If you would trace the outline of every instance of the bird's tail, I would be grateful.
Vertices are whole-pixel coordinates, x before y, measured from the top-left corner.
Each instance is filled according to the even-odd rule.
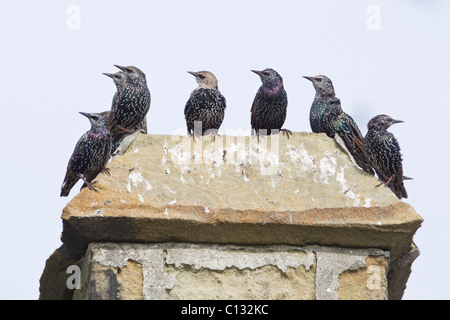
[[[70,191],[73,187],[78,181],[79,180],[77,177],[73,176],[68,176],[64,181],[61,187],[61,190],[60,197],[65,197],[69,195]]]
[[[398,176],[396,176],[390,185],[392,190],[400,200],[403,198],[408,198],[408,195],[406,190],[404,186],[403,179]]]
[[[355,157],[354,157],[357,164],[366,172],[372,175],[376,174],[375,173],[370,164],[363,150],[358,149],[358,155]]]
[[[404,198],[408,198],[408,195],[404,186],[402,188],[402,197]]]
[[[408,195],[403,182],[404,178],[403,175],[398,174],[394,174],[393,178],[392,179],[388,185],[389,187],[392,191],[397,197],[397,198],[401,200],[403,198],[408,198]],[[409,179],[411,178],[405,177]]]

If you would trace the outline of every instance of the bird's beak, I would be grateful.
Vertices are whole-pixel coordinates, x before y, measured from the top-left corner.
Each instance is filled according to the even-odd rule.
[[[79,113],[87,117],[88,118],[92,117],[91,116],[91,114],[90,113],[80,112]]]
[[[312,82],[313,82],[314,77],[307,76],[303,76],[303,78],[304,78]]]
[[[188,71],[187,70],[188,73],[196,77],[197,75],[197,73],[196,72]]]
[[[405,122],[401,120],[395,120],[395,118],[392,122],[392,124],[403,123]]]
[[[104,73],[102,74],[111,78],[115,77],[114,76],[114,74],[110,73]]]
[[[259,75],[260,76],[262,76],[262,71],[252,70],[251,71]]]
[[[126,71],[126,67],[121,66],[117,65],[113,65],[123,71]]]

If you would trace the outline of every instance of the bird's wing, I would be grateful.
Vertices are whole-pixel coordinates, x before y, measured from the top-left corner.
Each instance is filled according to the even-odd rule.
[[[184,112],[186,123],[188,134],[192,133],[194,129],[194,122],[197,117],[196,115],[199,111],[198,104],[198,100],[201,99],[202,92],[198,91],[199,90],[194,90],[191,94],[185,106]]]
[[[219,99],[221,104],[223,105],[224,109],[226,109],[226,101],[225,97],[221,94],[219,94]]]
[[[111,108],[108,118],[108,126],[110,130],[115,127],[116,123],[115,117],[114,116],[114,112],[117,110],[118,106],[118,93],[116,92],[113,97]]]
[[[400,173],[395,173],[392,185],[395,193],[399,199],[404,198],[408,198],[408,195],[404,186],[403,179],[403,175],[399,174]]]
[[[82,157],[85,151],[86,144],[85,141],[88,133],[86,132],[78,141],[70,158],[69,161],[66,172],[61,189],[61,196],[67,196],[69,193],[72,187],[76,184],[79,179],[79,171],[77,167],[77,158]],[[75,167],[77,170],[73,171]]]
[[[365,171],[370,174],[374,175],[374,172],[366,155],[364,150],[364,146],[363,137],[355,121],[346,113],[342,113],[339,118],[341,122],[340,128],[342,131],[341,137],[344,141],[348,149],[351,153],[354,159],[358,165]]]
[[[392,168],[393,172],[400,174],[403,180],[403,176],[402,157],[400,147],[397,140],[392,134],[388,133],[387,139],[384,142],[386,147],[389,151],[389,153],[393,156],[389,157],[390,163],[390,168]]]
[[[193,113],[198,109],[198,101],[200,100],[204,100],[205,96],[205,93],[203,89],[195,89],[191,94],[187,102],[186,103],[184,111],[185,118],[186,120],[191,117],[192,117]]]
[[[398,142],[394,136],[389,132],[382,141],[386,149],[389,156],[386,157],[386,162],[389,169],[389,174],[394,176],[390,184],[391,189],[396,195],[400,199],[409,197],[404,186],[403,180],[404,180],[403,174],[402,159],[401,151]],[[387,177],[389,180],[390,176]]]
[[[333,138],[334,138],[336,132],[335,127],[335,126],[339,120],[333,117],[331,108],[326,108],[319,120],[320,126],[322,130],[322,132],[326,133],[328,137]]]
[[[86,132],[78,141],[75,147],[71,157],[69,161],[69,166],[71,170],[75,170],[74,169],[78,172],[83,172],[86,168],[85,169],[86,164],[85,161],[79,161],[79,159],[86,159],[89,155],[87,154],[88,152],[89,147],[87,145],[87,137],[89,133],[90,132]]]
[[[254,128],[256,127],[256,111],[258,107],[259,102],[258,95],[259,94],[257,94],[254,99],[251,109],[251,127]]]
[[[352,118],[352,117],[347,114],[345,114],[352,132],[354,138],[355,146],[360,150],[363,152],[364,152],[363,140],[363,136],[356,123]]]

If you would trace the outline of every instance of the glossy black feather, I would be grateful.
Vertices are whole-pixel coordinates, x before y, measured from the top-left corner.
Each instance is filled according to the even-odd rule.
[[[104,74],[112,78],[117,87],[117,91],[114,95],[108,122],[111,134],[113,147],[113,153],[125,136],[137,130],[142,129],[143,123],[146,124],[146,116],[149,110],[151,101],[151,96],[147,84],[145,74],[137,68],[132,66],[127,67],[115,66],[122,70],[114,74]]]
[[[331,80],[327,77],[323,75],[319,75],[314,77],[310,77],[306,76],[304,77],[312,82],[316,92],[313,102],[310,109],[309,119],[312,132],[317,133],[321,133],[325,131],[321,127],[321,119],[324,112],[330,100],[335,97],[335,93],[333,85]]]
[[[90,118],[91,124],[91,129],[84,134],[82,136],[78,141],[68,163],[65,177],[61,188],[61,192],[60,196],[68,196],[73,186],[77,183],[79,179],[86,179],[89,183],[105,168],[106,164],[110,157],[112,148],[111,137],[107,124],[106,119],[98,114],[89,114],[90,116],[94,115],[99,118],[93,119]]]
[[[392,133],[388,132],[387,130],[392,124],[400,122],[386,115],[378,115],[370,120],[368,126],[368,131],[364,139],[364,147],[368,158],[372,166],[375,170],[380,180],[386,183],[390,180],[388,185],[395,194],[400,199],[408,197],[403,181],[404,179],[403,173],[402,156],[399,144],[397,140]]]
[[[329,137],[334,138],[336,134],[342,139],[347,149],[350,153],[359,167],[368,173],[373,175],[375,174],[364,151],[363,141],[363,137],[356,123],[353,118],[342,110],[340,100],[336,98],[330,99],[326,108],[321,118],[321,128]]]
[[[288,102],[286,90],[284,89],[282,77],[273,69],[266,69],[262,71],[253,71],[261,77],[262,83],[261,87],[258,89],[251,108],[251,126],[253,134],[265,134],[270,135],[274,129],[281,130],[286,119]]]
[[[194,132],[194,126],[195,122],[201,122],[201,133],[198,128],[194,135],[203,135],[212,131],[218,131],[223,121],[226,107],[226,99],[218,90],[214,89],[199,88],[193,91],[185,106],[184,113],[186,121],[187,129],[190,134]]]

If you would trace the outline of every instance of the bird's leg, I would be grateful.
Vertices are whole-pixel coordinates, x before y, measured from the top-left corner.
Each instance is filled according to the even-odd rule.
[[[211,130],[210,135],[212,139],[212,141],[215,141],[216,140],[216,136],[221,136],[219,135],[217,130]]]
[[[93,191],[99,192],[98,190],[93,187],[93,184],[96,182],[92,183],[88,182],[84,176],[81,177],[81,178],[86,184],[90,190],[95,190]]]
[[[121,126],[118,126],[119,129],[129,134],[133,134],[139,131],[140,132],[144,133],[145,134],[146,134],[145,130],[144,130],[141,128],[134,129],[132,130],[125,128]]]
[[[288,139],[289,139],[290,135],[292,135],[292,131],[291,131],[287,129],[280,129],[279,131],[283,132],[283,136],[285,133]]]
[[[392,179],[393,179],[394,175],[390,175],[392,176],[387,180],[389,181],[379,183],[379,184],[375,186],[378,187],[384,184],[386,186],[388,186]]]
[[[108,175],[109,176],[111,176],[110,169],[105,167],[106,168],[102,168],[102,172]]]
[[[130,130],[121,126],[118,126],[119,129],[127,133],[131,134],[135,132],[135,130]]]

